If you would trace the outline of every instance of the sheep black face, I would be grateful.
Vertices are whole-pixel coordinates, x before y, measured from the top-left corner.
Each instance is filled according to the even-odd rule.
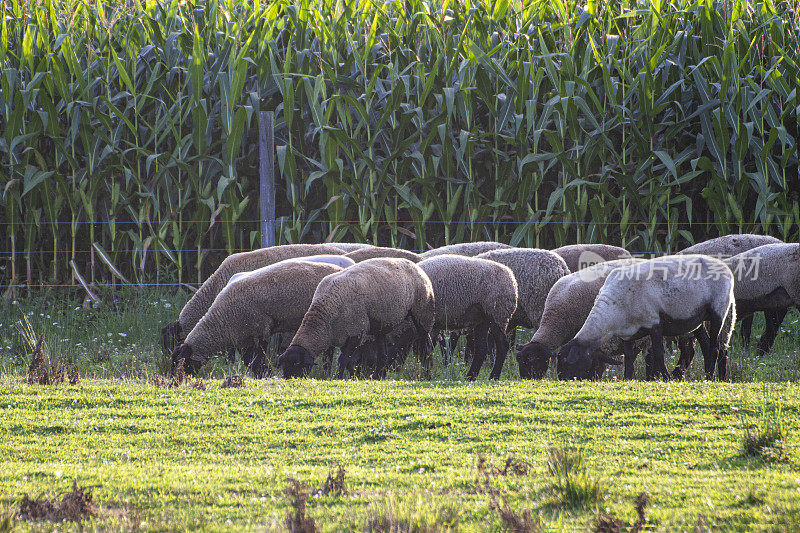
[[[524,379],[542,379],[548,370],[550,360],[553,354],[547,347],[537,342],[532,342],[527,344],[516,345],[518,352],[517,357],[519,368],[520,377]]]
[[[558,357],[558,365],[557,370],[559,378],[563,380],[584,379],[599,379],[603,372],[606,364],[617,365],[624,364],[620,360],[610,357],[589,345],[573,340],[563,346]]]
[[[283,354],[278,357],[277,362],[282,368],[283,374],[285,379],[303,377],[309,373],[314,364],[314,359],[306,349],[296,345],[291,345]]]
[[[189,375],[195,375],[202,365],[201,363],[191,359],[193,352],[192,348],[187,344],[183,343],[174,350],[172,357],[172,371],[174,371],[180,361],[183,360],[184,366],[184,371]]]
[[[175,350],[177,342],[180,337],[181,329],[180,324],[177,320],[166,325],[161,331],[161,340],[165,355],[170,355]]]

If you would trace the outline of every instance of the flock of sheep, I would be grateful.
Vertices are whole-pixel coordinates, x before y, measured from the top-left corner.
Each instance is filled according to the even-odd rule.
[[[267,374],[266,349],[273,334],[288,340],[277,360],[285,378],[305,376],[318,361],[329,373],[333,368],[334,348],[339,347],[338,377],[361,370],[378,379],[402,364],[411,351],[427,369],[435,340],[444,332],[451,332],[450,344],[466,333],[465,357],[471,361],[467,378],[476,379],[490,351],[495,351],[490,378],[499,378],[518,325],[536,330],[530,342],[516,347],[521,378],[542,378],[553,361],[561,379],[600,378],[607,365],[624,365],[624,378],[633,378],[636,353],[644,351],[647,378],[681,378],[693,358],[695,338],[703,351],[707,379],[725,379],[729,343],[736,318],[742,320],[742,341],[748,347],[753,313],[764,311],[767,328],[757,347],[762,352],[770,350],[788,308],[800,302],[800,251],[797,245],[762,235],[736,234],[701,242],[675,255],[646,259],[635,258],[624,248],[600,244],[572,245],[552,250],[516,248],[496,242],[478,242],[450,245],[418,254],[405,250],[350,243],[284,245],[229,255],[186,304],[177,320],[162,329],[162,345],[172,357],[173,371],[180,363],[188,374],[197,372],[214,354],[239,351],[245,364],[260,378]],[[665,365],[664,338],[675,338],[682,354],[671,375]]]

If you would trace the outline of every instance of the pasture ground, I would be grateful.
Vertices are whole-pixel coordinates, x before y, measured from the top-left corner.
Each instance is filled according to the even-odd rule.
[[[310,492],[306,509],[323,531],[379,530],[388,524],[407,525],[414,530],[502,530],[507,527],[493,501],[521,516],[527,508],[546,530],[591,530],[600,512],[618,517],[626,531],[637,519],[633,501],[642,492],[650,493],[646,528],[654,530],[800,530],[800,394],[796,315],[790,315],[774,352],[760,359],[733,347],[732,383],[700,382],[699,360],[685,383],[618,382],[616,371],[598,383],[516,382],[515,360],[510,356],[503,382],[462,383],[463,365],[434,369],[434,382],[408,382],[420,372],[411,364],[390,381],[247,380],[244,388],[221,388],[220,378],[235,371],[219,361],[204,370],[206,389],[157,387],[148,378],[164,368],[156,341],[161,325],[174,317],[185,297],[123,291],[96,310],[83,310],[54,295],[0,307],[0,521],[13,514],[24,494],[57,496],[70,490],[73,480],[91,489],[100,513],[83,525],[90,529],[145,529],[282,530],[289,508],[288,477],[302,482]],[[24,383],[28,354],[16,324],[24,313],[35,331],[43,333],[51,353],[78,364],[83,378],[77,385],[35,386]],[[585,469],[560,477],[554,451],[582,450]],[[321,493],[327,476],[341,465],[345,470],[345,494]],[[747,456],[745,438],[776,432],[783,437]],[[51,529],[52,525],[15,520],[19,529]],[[488,480],[477,467],[481,456],[490,464]],[[519,467],[500,473],[510,456]]]

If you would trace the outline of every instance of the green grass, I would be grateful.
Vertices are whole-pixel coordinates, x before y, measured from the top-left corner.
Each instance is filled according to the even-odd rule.
[[[773,353],[759,359],[734,346],[730,368],[735,383],[704,383],[701,360],[694,361],[686,383],[621,382],[619,371],[610,372],[601,383],[558,383],[551,374],[545,381],[517,382],[516,360],[510,355],[501,382],[463,383],[464,362],[445,369],[437,359],[432,382],[412,382],[421,372],[411,363],[386,382],[249,380],[245,389],[221,389],[219,379],[238,370],[219,359],[205,369],[207,390],[156,388],[147,377],[164,370],[165,360],[157,343],[161,325],[173,319],[187,295],[128,290],[105,294],[100,308],[86,310],[56,294],[42,294],[33,299],[0,306],[0,528],[24,494],[57,497],[71,489],[72,480],[91,488],[102,513],[86,526],[96,529],[144,529],[283,530],[289,506],[285,491],[292,477],[308,488],[307,512],[324,531],[361,530],[383,531],[504,530],[513,518],[551,530],[589,529],[599,516],[619,518],[627,529],[638,519],[633,500],[642,493],[650,493],[647,527],[658,530],[725,529],[800,529],[798,430],[800,426],[800,395],[796,314],[789,314]],[[57,357],[77,363],[83,378],[77,386],[27,386],[24,375],[30,355],[18,326],[23,314]],[[346,494],[322,493],[327,477],[341,465],[346,470]],[[52,527],[16,521],[20,529]],[[483,456],[488,480],[477,467]]]
[[[248,382],[245,389],[220,389],[218,380],[206,390],[156,388],[141,381],[87,380],[74,387],[33,387],[7,376],[0,386],[0,505],[10,507],[24,495],[68,491],[73,479],[94,489],[94,499],[104,510],[90,525],[97,528],[140,527],[147,530],[198,528],[242,530],[281,528],[288,508],[284,492],[290,476],[309,486],[308,512],[325,531],[357,529],[387,512],[410,522],[453,521],[460,530],[499,530],[501,525],[480,482],[475,463],[478,453],[500,466],[510,454],[531,464],[526,475],[496,475],[490,481],[514,509],[531,508],[547,528],[566,530],[588,526],[600,510],[612,513],[631,525],[636,519],[632,500],[642,492],[650,493],[649,523],[658,530],[690,529],[699,522],[727,529],[771,527],[781,530],[800,528],[800,474],[795,457],[800,416],[800,386],[791,384],[501,382],[489,383],[334,382],[269,380]],[[554,502],[546,452],[563,441],[584,450],[583,467],[607,489],[597,506],[575,507]],[[759,423],[763,402],[780,404],[790,461],[771,463],[742,455],[743,426]],[[341,497],[314,494],[338,463],[345,467],[348,493]]]

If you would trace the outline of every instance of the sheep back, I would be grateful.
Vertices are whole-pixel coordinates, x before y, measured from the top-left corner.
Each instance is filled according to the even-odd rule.
[[[552,251],[563,258],[571,272],[576,272],[584,268],[589,267],[601,262],[619,259],[630,258],[631,254],[626,249],[615,246],[603,244],[577,244],[559,247]]]
[[[725,258],[733,256],[754,248],[769,244],[779,243],[783,242],[776,238],[764,235],[748,234],[731,234],[700,242],[683,250],[678,254],[701,254],[714,256],[718,258]]]
[[[372,247],[353,251],[346,254],[346,257],[358,263],[369,259],[378,258],[402,258],[417,263],[422,259],[420,255],[413,252],[401,249],[388,247],[378,247],[374,246]]]
[[[326,243],[327,244],[337,248],[346,253],[352,252],[353,251],[372,247],[373,245],[365,243],[352,243],[336,242]]]
[[[566,263],[560,256],[549,250],[514,248],[508,249],[496,250],[480,254],[478,258],[491,260],[508,266],[512,271],[517,281],[518,289],[517,309],[512,320],[512,324],[530,328],[538,327],[541,319],[546,299],[551,287],[561,278],[570,273]]]
[[[264,270],[285,262],[294,261],[322,263],[336,265],[343,269],[355,264],[355,262],[344,255],[314,255],[289,259],[251,271],[234,274],[230,279],[227,285],[234,283],[243,278],[253,275],[257,275]]]
[[[420,254],[424,260],[435,256],[448,254],[453,255],[457,255],[473,257],[492,250],[513,248],[509,245],[492,241],[480,241],[464,243],[452,244],[429,250]]]
[[[178,321],[182,332],[188,332],[193,328],[208,310],[221,290],[225,287],[232,276],[236,273],[250,271],[288,259],[299,257],[324,254],[331,255],[343,255],[342,251],[330,245],[304,244],[294,244],[270,247],[247,252],[236,253],[228,256],[211,276],[202,285],[181,310]]]
[[[436,316],[434,329],[449,330],[467,328],[487,318],[505,330],[516,308],[517,302],[517,282],[511,269],[500,263],[484,259],[452,255],[442,255],[421,261],[418,266],[430,277],[434,293]]]

